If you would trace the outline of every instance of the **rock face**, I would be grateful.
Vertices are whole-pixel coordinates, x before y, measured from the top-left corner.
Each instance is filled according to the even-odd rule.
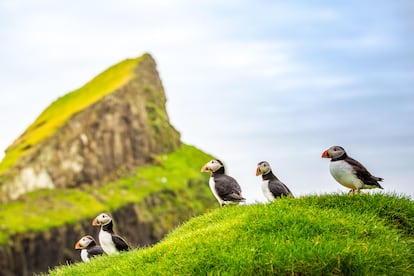
[[[42,142],[34,146],[30,153],[19,159],[15,165],[0,176],[0,195],[3,202],[12,200],[27,192],[43,188],[55,188],[78,187],[84,184],[98,184],[115,178],[119,172],[124,172],[139,165],[150,163],[155,155],[170,152],[180,145],[180,135],[169,123],[165,107],[166,99],[161,81],[158,75],[155,62],[151,56],[146,53],[134,69],[134,77],[124,85],[95,103],[74,115],[54,134]]]
[[[91,227],[92,217],[79,221],[73,225],[68,225],[38,233],[25,233],[14,236],[8,244],[0,246],[0,275],[17,275],[21,276],[30,275],[34,273],[47,272],[49,268],[59,265],[81,261],[80,252],[74,249],[75,242],[83,235],[91,234],[98,240],[99,227]],[[213,202],[209,196],[201,192],[196,193],[196,199],[184,190],[182,191],[163,190],[146,198],[143,202],[127,205],[111,213],[115,224],[115,231],[125,238],[132,247],[141,247],[154,244],[172,229],[188,218],[200,214],[201,210],[188,210],[185,202],[189,200],[196,200],[209,205]],[[189,182],[187,188],[196,189],[206,183],[195,183]]]
[[[37,197],[37,193],[21,196],[28,192],[45,188],[62,191],[69,188],[78,189],[85,193],[91,188],[85,185],[100,186],[126,176],[138,166],[161,162],[154,157],[172,152],[181,146],[179,133],[170,125],[165,105],[166,99],[154,60],[147,54],[138,59],[131,75],[114,90],[107,94],[102,93],[102,97],[73,114],[58,126],[57,130],[40,142],[31,144],[28,137],[29,130],[18,139],[10,148],[9,153],[18,147],[28,150],[9,167],[2,169],[0,176],[0,207],[5,208],[17,202],[28,202],[30,196]],[[113,215],[116,230],[135,248],[156,243],[169,231],[191,217],[202,213],[208,208],[217,205],[209,190],[204,178],[188,177],[180,178],[180,185],[163,185],[144,194],[142,198],[115,205],[106,202],[104,206]],[[10,235],[0,246],[0,275],[30,275],[34,273],[45,272],[57,265],[80,261],[80,253],[74,249],[74,244],[82,235],[93,234],[97,240],[98,229],[91,227],[92,218],[83,216],[76,221],[63,220],[65,225],[36,232],[28,232]],[[26,210],[14,215],[20,218],[32,212],[38,216],[43,216],[40,210]],[[15,229],[10,229],[0,224],[1,229],[16,233]],[[39,124],[37,119],[32,127],[36,129]],[[155,185],[156,181],[148,180],[149,185]]]

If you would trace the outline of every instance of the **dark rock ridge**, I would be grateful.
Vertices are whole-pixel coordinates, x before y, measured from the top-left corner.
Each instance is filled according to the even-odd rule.
[[[165,107],[166,99],[163,87],[157,71],[155,62],[150,55],[146,54],[137,64],[134,70],[134,77],[124,85],[95,103],[74,115],[51,136],[33,147],[30,153],[19,159],[16,164],[1,175],[0,180],[0,195],[3,202],[15,199],[27,192],[43,188],[55,188],[78,187],[84,184],[98,184],[116,178],[120,171],[124,172],[139,165],[150,163],[155,155],[171,152],[180,145],[180,134],[170,125]]]
[[[93,218],[86,218],[73,225],[68,225],[37,233],[25,233],[14,236],[7,245],[0,246],[0,275],[18,275],[23,276],[43,272],[47,272],[49,268],[59,265],[75,262],[80,262],[80,252],[74,249],[75,242],[83,235],[91,234],[98,240],[99,228],[90,226]],[[196,198],[192,198],[191,194],[184,191],[163,190],[146,198],[143,202],[127,205],[111,213],[115,221],[115,231],[125,238],[134,247],[141,247],[154,244],[162,238],[173,228],[177,226],[183,221],[202,212],[202,210],[190,210],[185,202],[191,200],[203,202],[207,205],[212,202],[210,197],[202,192],[196,193]],[[187,188],[200,189],[204,183],[195,183],[190,181]]]

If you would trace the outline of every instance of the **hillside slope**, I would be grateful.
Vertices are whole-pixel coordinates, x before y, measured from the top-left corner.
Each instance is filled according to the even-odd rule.
[[[118,255],[100,257],[87,264],[81,263],[69,266],[63,266],[51,271],[51,275],[199,275],[214,274],[251,275],[414,275],[414,203],[409,199],[392,195],[377,194],[356,196],[338,195],[309,196],[297,199],[288,198],[267,204],[221,208],[191,220],[175,230],[162,241],[153,247]]]

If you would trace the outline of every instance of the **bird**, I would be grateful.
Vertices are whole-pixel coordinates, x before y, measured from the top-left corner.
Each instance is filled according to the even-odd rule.
[[[212,172],[209,181],[209,185],[212,192],[221,207],[232,204],[237,204],[246,200],[246,199],[242,197],[241,188],[237,181],[232,177],[225,174],[225,170],[224,165],[221,161],[217,159],[213,159],[207,163],[201,168],[201,172]]]
[[[98,256],[104,254],[104,252],[101,246],[97,244],[95,240],[92,236],[88,235],[87,235],[85,236],[84,236],[76,242],[75,246],[75,250],[76,249],[82,250],[81,251],[80,255],[83,262],[89,262],[92,257]]]
[[[101,226],[99,234],[99,241],[104,252],[109,255],[122,251],[126,251],[130,248],[126,241],[120,236],[115,234],[113,230],[113,220],[109,215],[105,213],[101,213],[93,220],[92,225],[95,226]]]
[[[261,175],[263,180],[262,185],[262,190],[264,195],[268,201],[272,201],[283,196],[293,196],[292,192],[290,191],[288,187],[277,178],[272,171],[270,164],[266,161],[262,161],[257,164],[256,172],[256,176]]]
[[[332,146],[323,152],[321,158],[331,158],[330,167],[330,172],[336,181],[342,185],[350,189],[349,194],[353,194],[358,193],[359,195],[361,189],[370,189],[377,188],[384,189],[378,182],[383,181],[383,178],[374,176],[358,161],[348,156],[344,148],[340,146]]]

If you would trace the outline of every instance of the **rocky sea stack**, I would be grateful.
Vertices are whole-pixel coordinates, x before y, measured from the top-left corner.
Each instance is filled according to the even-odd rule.
[[[49,106],[6,151],[5,156],[0,165],[0,275],[29,275],[45,271],[58,265],[81,261],[79,253],[74,247],[74,243],[83,235],[91,235],[97,238],[97,230],[91,224],[93,217],[102,212],[110,213],[115,220],[117,230],[130,244],[133,248],[152,245],[160,240],[170,231],[190,218],[203,213],[216,204],[206,184],[208,180],[198,171],[201,165],[212,157],[194,147],[181,143],[179,132],[170,124],[166,109],[166,96],[153,59],[148,53],[137,58],[125,60],[111,67],[80,88],[58,99]]]
[[[84,184],[97,184],[117,177],[117,173],[152,161],[155,155],[172,151],[180,145],[180,134],[170,125],[166,109],[166,99],[163,87],[157,71],[155,61],[148,53],[138,58],[126,60],[110,68],[79,89],[57,100],[42,113],[38,118],[6,151],[6,156],[0,167],[0,178],[1,198],[3,202],[16,198],[23,194],[37,189],[50,188],[78,187]]]

